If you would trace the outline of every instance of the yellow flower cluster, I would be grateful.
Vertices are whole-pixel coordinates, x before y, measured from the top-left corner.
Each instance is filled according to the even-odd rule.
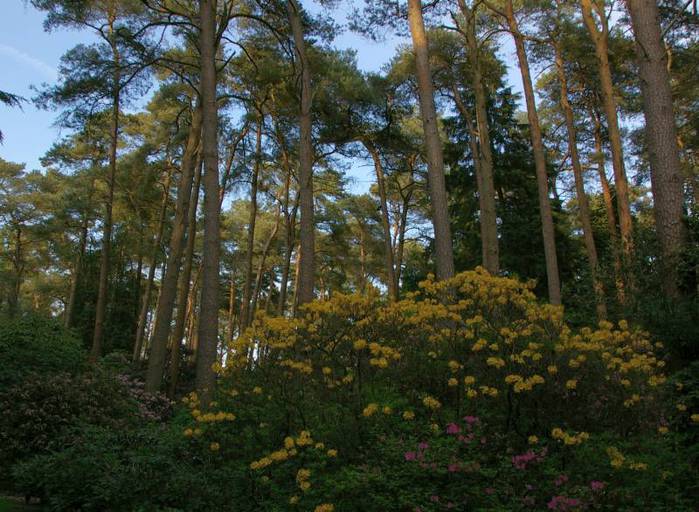
[[[561,441],[566,445],[577,445],[581,444],[589,439],[589,434],[586,432],[580,432],[576,434],[571,435],[559,428],[554,428],[551,433],[551,436],[555,439]]]
[[[425,396],[422,401],[424,406],[429,409],[433,410],[437,410],[441,407],[441,403],[435,398],[431,396]]]
[[[298,470],[296,477],[296,481],[300,489],[304,492],[308,491],[311,486],[309,479],[310,479],[311,471],[303,468]]]
[[[609,457],[611,466],[616,469],[619,469],[625,466],[632,470],[638,471],[642,471],[647,469],[647,464],[638,462],[628,461],[626,457],[615,447],[608,447],[606,451]]]
[[[192,415],[197,422],[206,423],[211,423],[227,421],[234,421],[237,417],[233,414],[228,412],[220,411],[216,413],[211,412],[202,414],[200,410],[196,409],[192,411]]]
[[[545,381],[543,377],[537,374],[527,378],[521,376],[516,374],[511,374],[505,377],[505,381],[507,384],[514,385],[513,389],[516,393],[520,393],[524,391],[531,391],[535,385],[544,384]]]
[[[326,503],[325,503],[315,507],[314,512],[334,512],[335,508],[334,509],[334,505]]]
[[[362,413],[364,417],[369,417],[376,413],[377,412],[379,407],[378,404],[374,403],[369,403],[364,409]]]

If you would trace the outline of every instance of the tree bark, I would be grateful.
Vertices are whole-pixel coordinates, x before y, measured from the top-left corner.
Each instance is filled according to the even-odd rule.
[[[385,263],[389,301],[398,301],[398,285],[395,273],[393,247],[391,239],[389,211],[388,210],[384,170],[378,150],[371,140],[364,138],[362,142],[372,158],[374,165],[377,181],[377,186],[379,194],[384,243],[385,257]]]
[[[615,287],[618,301],[621,306],[626,305],[626,296],[624,283],[619,239],[616,216],[614,208],[611,190],[606,174],[601,121],[600,116],[592,110],[590,113],[594,123],[595,152],[597,155],[597,169],[601,187],[607,220],[614,265],[614,271]]]
[[[109,159],[107,181],[108,189],[105,207],[105,214],[103,222],[103,232],[98,291],[97,300],[95,308],[95,320],[92,344],[89,359],[90,363],[95,363],[102,354],[102,349],[108,294],[110,263],[111,241],[113,222],[112,216],[117,165],[117,151],[120,121],[119,117],[120,107],[120,96],[121,92],[120,85],[121,78],[120,67],[120,54],[116,42],[114,32],[114,24],[116,20],[116,12],[111,12],[109,16],[109,38],[114,61],[113,80],[112,113],[110,136]]]
[[[677,271],[679,259],[686,242],[686,233],[683,217],[684,190],[680,162],[670,80],[667,63],[667,54],[663,42],[658,7],[655,0],[626,0],[636,41],[636,49],[645,118],[645,139],[647,146],[651,172],[651,184],[654,200],[654,215],[662,256],[661,267],[664,292],[668,297],[677,298],[680,294]]]
[[[201,76],[200,91],[203,108],[203,145],[204,176],[203,181],[205,194],[204,201],[204,232],[202,262],[201,296],[198,335],[198,346],[196,370],[196,387],[203,408],[207,408],[215,390],[216,376],[212,366],[216,361],[218,341],[219,302],[220,219],[218,163],[218,127],[216,95],[216,68],[215,64],[216,40],[216,0],[200,0],[200,32]]]
[[[265,264],[271,245],[276,237],[279,227],[281,216],[281,209],[279,209],[275,220],[275,224],[272,231],[264,244],[257,270],[256,275],[255,291],[254,291],[250,308],[250,322],[256,316],[257,304],[261,290]]]
[[[298,287],[296,289],[296,301],[299,306],[314,299],[315,258],[315,234],[313,184],[313,157],[311,108],[312,110],[312,96],[310,67],[306,54],[303,25],[301,19],[302,11],[296,0],[287,0],[286,5],[294,41],[296,54],[300,65],[301,79],[301,96],[299,122],[300,126],[299,166],[300,242]]]
[[[448,202],[445,184],[444,167],[442,147],[438,129],[436,108],[434,101],[434,90],[429,61],[428,44],[422,12],[421,0],[408,0],[408,16],[416,65],[416,75],[427,159],[429,192],[431,205],[432,221],[434,230],[436,270],[437,278],[441,280],[451,278],[454,274],[454,265],[452,241],[448,210]]]
[[[601,92],[607,124],[614,173],[620,236],[624,268],[624,274],[632,281],[630,266],[632,262],[633,252],[633,238],[628,183],[624,166],[622,143],[617,114],[617,105],[614,95],[608,49],[608,26],[603,0],[580,0],[582,9],[583,20],[587,28],[595,47],[595,53],[597,58]],[[600,20],[601,31],[598,27],[593,17],[592,6],[593,1],[595,10]]]
[[[257,198],[259,174],[262,160],[262,135],[264,120],[261,114],[257,124],[255,154],[255,160],[251,179],[250,200],[245,273],[244,277],[243,290],[239,320],[239,329],[241,333],[247,328],[250,322],[250,307],[252,290],[254,247],[256,223],[258,208]]]
[[[471,85],[475,96],[476,119],[480,160],[480,171],[479,194],[479,204],[481,212],[480,222],[481,232],[483,266],[492,274],[499,272],[499,243],[497,235],[497,217],[494,186],[494,168],[487,113],[487,99],[482,75],[480,57],[480,46],[476,37],[476,12],[469,8],[464,0],[459,0],[459,7],[466,21],[464,33],[467,45],[472,77]]]
[[[556,70],[560,86],[560,103],[564,114],[568,141],[568,146],[574,177],[579,214],[592,280],[593,288],[595,295],[597,316],[599,320],[604,320],[607,316],[604,288],[599,276],[599,259],[593,234],[588,197],[585,191],[583,171],[579,156],[577,144],[577,132],[575,127],[574,114],[568,96],[568,85],[560,46],[557,41],[553,41]]]
[[[189,296],[195,243],[197,231],[196,218],[200,189],[202,169],[202,158],[201,154],[197,157],[196,172],[188,211],[187,230],[187,240],[183,267],[180,273],[175,321],[175,325],[171,340],[170,375],[168,394],[170,398],[174,397],[179,375],[181,346],[184,333],[187,309],[190,305]]]
[[[178,189],[173,225],[169,245],[169,253],[166,270],[161,282],[160,293],[151,340],[144,391],[152,393],[159,391],[164,371],[167,352],[167,344],[170,332],[173,313],[177,291],[177,285],[181,259],[185,244],[185,236],[187,225],[196,160],[196,153],[201,139],[202,127],[202,107],[198,104],[192,114],[192,122],[182,160],[181,169],[181,178]]]
[[[154,280],[158,257],[161,247],[164,230],[166,214],[172,175],[172,168],[170,166],[164,187],[161,207],[159,212],[157,232],[153,242],[149,270],[141,306],[132,356],[132,360],[136,361],[140,360],[146,324]]]
[[[514,14],[512,0],[507,0],[505,7],[506,21],[514,40],[523,83],[531,138],[536,171],[545,258],[549,299],[552,304],[557,305],[561,304],[561,298],[560,281],[556,249],[553,219],[549,197],[549,187],[544,148],[528,60],[526,53],[523,34],[520,32],[517,20]]]
[[[89,227],[89,217],[86,211],[85,213],[81,227],[78,252],[75,260],[73,273],[71,277],[71,285],[68,300],[66,307],[64,319],[64,326],[68,328],[72,327],[73,318],[77,296],[77,291],[81,272],[87,245],[87,239]]]

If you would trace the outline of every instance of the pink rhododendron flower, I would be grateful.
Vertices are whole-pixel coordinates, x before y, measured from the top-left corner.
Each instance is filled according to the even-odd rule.
[[[590,486],[593,491],[599,491],[605,488],[606,484],[604,482],[598,481],[590,481]]]
[[[565,474],[561,474],[556,477],[554,483],[556,486],[560,486],[568,482],[569,478]]]
[[[547,507],[548,509],[553,510],[563,511],[563,512],[572,510],[577,507],[579,507],[581,504],[580,500],[573,498],[569,498],[565,496],[555,496],[548,502]]]
[[[420,442],[418,446],[419,450],[425,450],[429,448],[429,444],[426,442]]]
[[[404,457],[406,461],[412,461],[416,460],[417,456],[417,454],[413,451],[407,451],[409,452],[405,452]]]
[[[457,434],[461,432],[461,428],[456,424],[454,423],[450,423],[447,425],[446,432],[448,434],[453,435]]]
[[[455,472],[459,471],[459,465],[454,463],[450,464],[447,467],[448,472]]]

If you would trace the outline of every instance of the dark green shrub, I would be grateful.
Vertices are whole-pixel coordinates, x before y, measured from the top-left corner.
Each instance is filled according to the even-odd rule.
[[[0,393],[0,410],[5,411],[0,417],[0,458],[7,463],[51,450],[60,449],[66,432],[80,424],[108,425],[118,429],[138,418],[138,407],[123,385],[111,376],[97,372],[74,377],[65,373],[44,376],[36,374],[28,375],[23,382]]]
[[[28,373],[46,374],[63,372],[76,373],[84,367],[85,355],[78,338],[70,331],[54,320],[32,316],[27,316],[12,320],[0,320],[0,359],[3,365],[3,369],[0,373],[0,391],[20,382]]]

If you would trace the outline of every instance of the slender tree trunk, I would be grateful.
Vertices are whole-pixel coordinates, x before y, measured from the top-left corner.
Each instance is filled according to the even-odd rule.
[[[13,257],[14,275],[11,290],[8,298],[9,316],[10,318],[14,318],[17,314],[19,309],[19,301],[23,276],[24,265],[22,251],[22,229],[18,224],[15,230],[15,244]]]
[[[201,97],[203,106],[203,150],[204,172],[203,181],[205,194],[204,201],[204,236],[203,240],[201,298],[198,333],[199,339],[196,370],[196,387],[201,399],[202,407],[207,408],[215,389],[215,373],[212,365],[216,362],[218,341],[219,299],[220,222],[218,160],[218,121],[217,117],[215,49],[216,43],[216,2],[211,0],[200,0]]]
[[[385,255],[385,262],[389,300],[394,301],[398,301],[398,288],[395,274],[393,248],[391,238],[389,213],[387,203],[387,195],[386,191],[384,170],[379,153],[375,145],[369,139],[362,139],[363,144],[371,156],[373,161],[376,174],[380,203]]]
[[[145,330],[148,314],[150,308],[151,296],[155,275],[155,271],[158,264],[158,255],[161,249],[162,240],[163,236],[172,175],[172,167],[169,168],[163,192],[163,196],[159,213],[156,235],[154,239],[151,254],[149,270],[141,306],[132,356],[132,360],[136,361],[140,360]]]
[[[597,156],[597,169],[604,201],[610,239],[611,248],[613,256],[615,287],[618,301],[620,305],[625,306],[627,302],[626,297],[625,285],[623,277],[623,266],[621,258],[620,245],[616,217],[610,185],[606,175],[604,151],[602,135],[602,126],[600,116],[591,109],[591,117],[594,123],[594,128],[595,152]]]
[[[252,290],[254,249],[256,222],[258,209],[257,196],[259,175],[262,158],[262,135],[264,120],[261,114],[257,124],[256,140],[255,159],[253,171],[251,179],[250,202],[245,271],[240,316],[240,332],[243,332],[248,326],[250,322],[250,306]]]
[[[455,84],[452,89],[457,107],[460,112],[469,132],[469,145],[473,157],[479,201],[480,217],[480,229],[482,252],[482,264],[489,272],[494,273],[498,271],[488,267],[493,265],[488,260],[490,254],[489,247],[489,235],[484,216],[486,197],[483,191],[484,187],[483,182],[483,171],[482,169],[484,160],[480,152],[478,141],[478,133],[476,128],[473,123],[471,116],[466,106],[463,102],[461,95]],[[495,238],[497,244],[497,235]]]
[[[686,233],[683,218],[684,190],[680,162],[669,72],[667,62],[668,58],[662,38],[658,6],[655,0],[626,0],[634,32],[645,118],[645,140],[647,145],[651,172],[651,183],[654,200],[655,221],[662,254],[662,281],[665,294],[674,299],[680,295],[677,270],[680,256],[686,242]]]
[[[453,252],[448,210],[448,202],[445,184],[444,169],[442,146],[439,134],[432,79],[429,60],[428,45],[420,0],[408,0],[408,16],[416,65],[416,74],[427,158],[429,191],[435,240],[435,254],[437,278],[441,280],[451,278],[454,274]]]
[[[459,7],[466,21],[464,33],[467,45],[472,78],[471,83],[475,98],[476,112],[476,120],[480,154],[480,172],[479,195],[479,204],[481,212],[480,220],[482,247],[482,258],[484,267],[491,273],[496,274],[499,270],[499,244],[497,234],[497,217],[494,186],[494,168],[487,113],[487,99],[481,70],[480,53],[480,46],[476,36],[476,12],[469,8],[464,0],[459,0]]]
[[[171,340],[170,375],[168,394],[170,398],[174,397],[179,376],[181,347],[184,333],[186,314],[191,305],[190,294],[190,285],[196,236],[197,232],[196,217],[199,198],[202,169],[202,157],[199,153],[196,165],[196,172],[188,211],[187,230],[187,239],[183,267],[179,278],[177,304],[174,329]]]
[[[293,207],[293,212],[289,211],[291,176],[291,167],[288,160],[288,155],[285,149],[282,149],[282,160],[286,174],[283,211],[285,220],[286,244],[285,252],[280,285],[280,289],[278,301],[278,312],[280,316],[284,316],[286,306],[288,282],[294,241],[294,232],[295,222],[298,206],[298,194]],[[279,138],[281,145],[283,140]]]
[[[296,290],[296,300],[299,305],[312,301],[314,297],[315,255],[315,234],[313,184],[313,157],[311,108],[312,110],[312,96],[310,66],[307,58],[304,37],[304,32],[301,17],[301,8],[296,0],[287,0],[286,5],[294,41],[296,54],[299,62],[301,75],[301,104],[299,120],[300,124],[299,169],[300,234],[299,273],[298,286]]]
[[[292,310],[292,316],[295,317],[298,311],[299,304],[297,291],[298,289],[300,277],[300,265],[301,255],[300,257],[301,246],[299,242],[296,251],[295,271],[294,280],[294,298]]]
[[[593,234],[588,198],[585,191],[583,171],[579,156],[577,144],[577,132],[575,126],[573,110],[569,101],[567,80],[561,50],[558,42],[554,41],[555,59],[556,69],[560,86],[560,102],[564,114],[566,126],[569,152],[573,169],[579,213],[588,260],[590,266],[593,288],[595,295],[597,316],[600,321],[607,318],[607,310],[605,300],[604,288],[599,276],[599,262],[597,250]]]
[[[79,249],[75,260],[68,300],[65,312],[64,321],[64,326],[68,328],[72,327],[74,313],[80,276],[87,246],[87,239],[89,227],[89,218],[86,211],[81,227],[79,242]]]
[[[113,28],[116,16],[110,14],[109,27],[109,37],[114,60],[113,82],[112,113],[110,136],[109,159],[107,181],[108,191],[105,206],[105,214],[103,222],[103,232],[97,300],[95,308],[95,320],[92,345],[88,361],[94,363],[101,357],[108,296],[111,244],[113,221],[112,217],[117,165],[117,151],[120,122],[119,118],[121,89],[120,88],[121,75],[120,70],[120,54],[116,44]]]
[[[169,253],[166,270],[161,282],[160,294],[156,312],[144,389],[151,393],[157,392],[160,388],[165,366],[168,341],[177,291],[177,285],[181,259],[185,244],[185,236],[190,205],[192,187],[196,163],[196,153],[201,139],[202,127],[202,109],[199,104],[193,111],[191,125],[185,150],[182,159],[182,170],[180,183],[178,189],[174,220],[169,245]]]
[[[234,276],[232,272],[231,274],[229,288],[229,302],[227,324],[227,344],[230,346],[233,341],[234,337],[235,328],[236,306],[236,286]]]
[[[396,251],[396,280],[400,288],[400,282],[402,270],[403,257],[404,253],[405,237],[406,232],[410,199],[411,201],[412,191],[409,191],[403,201],[403,205],[401,213]]]
[[[505,13],[508,26],[514,40],[520,68],[527,107],[528,118],[534,158],[535,162],[544,248],[549,299],[552,304],[557,305],[561,304],[560,280],[556,250],[554,225],[549,196],[549,184],[546,166],[545,153],[532,82],[523,36],[519,29],[518,23],[514,13],[512,0],[508,0],[505,5]]]
[[[608,50],[608,27],[603,0],[580,0],[584,22],[594,44],[598,65],[600,84],[609,137],[615,181],[615,186],[620,235],[625,275],[633,282],[630,266],[633,256],[633,240],[628,183],[624,166],[622,143],[617,114],[617,106],[614,93]],[[601,32],[598,28],[592,12],[592,1],[595,1],[595,9],[601,24]]]
[[[276,237],[279,227],[281,215],[281,208],[277,214],[274,227],[272,231],[264,244],[257,270],[255,288],[250,309],[250,321],[254,318],[257,308],[257,304],[261,290],[262,282],[266,260],[272,243]]]

